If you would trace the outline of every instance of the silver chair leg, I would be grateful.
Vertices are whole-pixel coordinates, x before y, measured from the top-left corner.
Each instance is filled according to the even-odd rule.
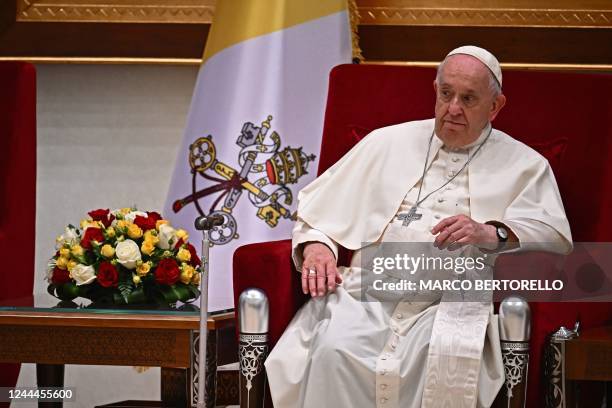
[[[242,292],[239,299],[239,323],[240,333],[239,337],[240,379],[240,408],[260,408],[264,406],[266,385],[266,378],[264,364],[268,351],[268,330],[269,308],[268,299],[262,290],[250,288]]]
[[[522,297],[512,296],[504,299],[500,304],[499,315],[500,336],[505,376],[505,386],[500,393],[502,401],[501,406],[510,407],[525,407],[527,386],[529,353],[529,344],[531,325],[530,309],[528,303]]]
[[[578,337],[580,324],[577,322],[573,330],[568,329],[562,326],[550,336],[545,348],[544,357],[545,397],[545,408],[565,408],[573,406],[573,401],[575,396],[572,388],[567,386],[565,375],[565,347],[567,342]]]

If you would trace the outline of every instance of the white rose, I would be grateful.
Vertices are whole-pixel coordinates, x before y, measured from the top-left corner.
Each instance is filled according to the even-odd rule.
[[[137,261],[141,260],[141,254],[138,245],[133,240],[127,239],[118,243],[115,249],[115,254],[117,258],[119,263],[128,269],[135,269]]]
[[[158,235],[159,241],[157,244],[158,247],[165,250],[170,248],[170,241],[173,244],[177,242],[176,232],[174,228],[167,224],[163,224],[159,227],[159,231]]]
[[[137,215],[138,216],[147,217],[147,213],[140,211],[132,211],[124,216],[124,219],[129,222],[133,223]]]
[[[66,227],[65,232],[61,235],[57,237],[56,242],[56,249],[60,249],[67,242],[70,246],[79,242],[80,238],[76,229],[74,228]]]
[[[95,272],[93,266],[89,266],[78,264],[71,269],[70,275],[76,282],[77,286],[88,284],[92,282],[96,279]]]

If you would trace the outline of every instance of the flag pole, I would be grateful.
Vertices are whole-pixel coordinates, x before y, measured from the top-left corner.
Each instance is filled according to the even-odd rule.
[[[205,390],[207,343],[208,327],[207,329],[208,311],[209,266],[209,252],[210,246],[209,231],[216,226],[223,224],[223,217],[218,215],[206,217],[202,215],[195,220],[195,228],[202,231],[201,264],[201,268],[202,278],[200,282],[200,311],[199,334],[198,377],[198,385],[197,408],[205,408]]]

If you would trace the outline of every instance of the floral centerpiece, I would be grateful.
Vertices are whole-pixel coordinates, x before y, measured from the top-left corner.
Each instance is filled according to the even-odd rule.
[[[200,260],[193,245],[188,242],[188,233],[184,230],[174,228],[156,212],[143,212],[131,207],[117,210],[99,209],[88,213],[89,217],[81,221],[80,228],[68,224],[63,234],[56,238],[56,252],[49,262],[47,278],[49,282],[48,292],[61,300],[71,300],[77,297],[87,298],[97,303],[116,304],[138,304],[147,303],[172,304],[179,300],[185,302],[199,297],[200,269]]]

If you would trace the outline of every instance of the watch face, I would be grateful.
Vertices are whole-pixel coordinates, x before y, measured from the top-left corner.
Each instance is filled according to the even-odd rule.
[[[502,227],[498,227],[497,229],[497,233],[500,239],[500,240],[505,241],[508,239],[508,233],[506,229]]]

